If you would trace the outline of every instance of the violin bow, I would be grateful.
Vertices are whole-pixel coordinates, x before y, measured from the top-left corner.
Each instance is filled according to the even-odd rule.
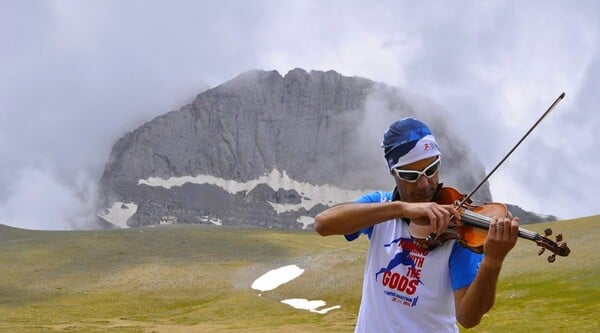
[[[541,248],[537,255],[541,255],[546,248],[550,250],[554,253],[548,257],[548,262],[554,262],[556,254],[563,256],[566,256],[571,252],[564,241],[561,233],[556,236],[556,242],[553,241],[536,233],[520,228],[519,232],[520,236],[523,235],[537,243]],[[534,124],[500,161],[469,194],[464,197],[457,206],[459,210],[471,197],[491,176],[507,159],[516,149],[538,125],[554,108],[565,96],[564,91],[558,97]],[[550,228],[545,230],[545,236],[549,236],[553,233]]]
[[[561,94],[544,113],[525,134],[512,148],[501,160],[492,170],[491,172],[487,174],[479,184],[460,202],[457,208],[461,208],[470,198],[491,176],[506,160],[516,149],[535,128],[552,110],[565,96],[564,91]]]

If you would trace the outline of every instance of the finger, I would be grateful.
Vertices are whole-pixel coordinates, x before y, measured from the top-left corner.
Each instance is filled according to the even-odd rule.
[[[449,222],[450,214],[447,210],[442,207],[439,206],[435,208],[436,213],[438,217],[438,222],[436,230],[436,233],[439,234],[443,233],[447,227]]]
[[[517,226],[516,231],[513,227],[513,220],[509,218],[504,218],[503,221],[503,239],[508,240],[516,239],[516,235],[518,235],[518,224],[514,224]]]
[[[511,220],[511,227],[510,225],[511,231],[511,235],[513,238],[517,238],[519,233],[519,219],[520,218],[516,217]]]
[[[497,233],[497,229],[498,219],[495,215],[491,220],[488,233],[489,238],[490,237],[494,237]]]
[[[453,215],[456,220],[456,221],[460,221],[461,217],[461,215],[459,211],[452,205],[451,204],[448,208],[448,209],[452,216]]]
[[[431,232],[437,234],[436,229],[437,231],[437,226],[438,222],[437,220],[437,216],[434,212],[434,211],[430,209],[430,210],[427,211],[427,214],[430,222]]]
[[[501,219],[497,218],[496,234],[498,235],[502,235],[504,233],[504,229],[505,223],[504,219]]]
[[[453,216],[457,218],[458,221],[460,218],[460,213],[456,208],[454,205],[441,205],[441,208],[451,216]]]
[[[497,229],[497,234],[498,240],[506,240],[510,239],[511,236],[510,231],[510,223],[508,219],[504,218],[498,218]],[[508,224],[506,223],[509,222]]]

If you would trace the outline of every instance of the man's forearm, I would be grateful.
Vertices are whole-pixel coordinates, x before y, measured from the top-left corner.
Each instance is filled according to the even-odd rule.
[[[319,234],[324,236],[331,235],[338,235],[354,233],[362,229],[373,225],[402,215],[402,203],[397,201],[396,202],[380,203],[347,203],[335,206],[322,212],[315,217],[315,229]]]
[[[484,314],[488,312],[493,306],[495,299],[497,281],[501,269],[502,263],[490,258],[483,258],[477,274],[473,282],[464,292],[457,306],[457,319],[460,324],[467,328],[476,326],[480,321]]]

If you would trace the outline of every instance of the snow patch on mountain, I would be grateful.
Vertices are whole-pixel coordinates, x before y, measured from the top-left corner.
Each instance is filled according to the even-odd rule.
[[[165,179],[158,177],[151,177],[139,180],[138,185],[145,185],[155,187],[161,187],[168,189],[178,186],[182,186],[187,183],[200,184],[206,184],[218,186],[231,194],[235,194],[244,191],[248,192],[255,188],[258,184],[266,184],[273,189],[295,190],[302,195],[301,203],[297,204],[284,204],[268,202],[278,214],[291,211],[294,212],[303,208],[308,210],[318,204],[328,205],[329,206],[344,202],[353,201],[366,192],[363,190],[359,191],[353,190],[347,190],[337,187],[329,185],[315,185],[305,182],[298,181],[291,178],[287,175],[286,171],[281,172],[275,168],[269,173],[266,173],[258,178],[245,182],[240,182],[233,180],[228,180],[210,175],[204,175],[172,177]],[[300,223],[307,224],[306,218],[298,221]]]
[[[138,205],[132,202],[128,203],[122,202],[114,202],[111,207],[106,209],[105,212],[98,214],[99,217],[121,228],[130,228],[127,224],[128,219],[135,214],[138,208]]]

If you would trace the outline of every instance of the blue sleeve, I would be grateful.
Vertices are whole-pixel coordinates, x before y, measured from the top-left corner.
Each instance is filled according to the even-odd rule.
[[[484,255],[476,253],[456,242],[454,246],[451,254],[449,263],[451,280],[453,290],[457,290],[469,286],[476,276],[478,269]]]
[[[364,195],[353,202],[358,203],[373,203],[382,202],[382,195],[387,200],[391,200],[391,193],[378,191],[376,192],[372,192]],[[358,238],[362,234],[366,234],[370,240],[373,227],[371,226],[354,233],[344,235],[347,241],[352,241]]]

